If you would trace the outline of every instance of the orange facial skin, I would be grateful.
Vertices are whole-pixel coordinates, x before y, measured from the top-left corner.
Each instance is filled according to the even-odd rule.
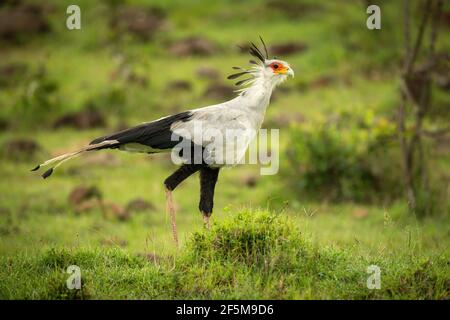
[[[286,74],[288,70],[288,68],[284,65],[278,62],[274,62],[269,65],[270,69],[271,68],[275,74]]]

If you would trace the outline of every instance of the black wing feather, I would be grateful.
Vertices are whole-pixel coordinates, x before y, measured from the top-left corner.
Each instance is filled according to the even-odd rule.
[[[157,149],[169,149],[174,147],[179,141],[171,141],[172,133],[170,128],[173,123],[180,121],[187,122],[191,117],[193,113],[189,111],[166,117],[152,122],[142,124],[116,133],[98,138],[90,142],[90,144],[96,144],[108,140],[117,140],[119,143],[113,146],[116,148],[123,144],[132,143],[137,143]]]

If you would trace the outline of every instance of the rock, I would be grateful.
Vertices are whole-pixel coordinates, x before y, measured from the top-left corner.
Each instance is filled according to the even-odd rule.
[[[285,56],[294,54],[302,52],[306,50],[307,50],[308,46],[304,43],[300,42],[285,42],[287,43],[283,43],[270,46],[268,50],[270,55],[278,56]]]
[[[92,199],[96,199],[100,200],[102,198],[102,194],[98,188],[94,186],[88,186],[90,187],[82,186],[78,186],[73,189],[69,195],[68,199],[69,203],[76,206],[81,204],[82,203]]]
[[[53,125],[54,128],[68,127],[72,127],[78,129],[87,129],[92,128],[105,127],[106,121],[101,113],[97,111],[92,107],[88,106],[87,108],[78,112],[72,113],[67,114],[62,116],[55,121]]]
[[[227,100],[232,98],[234,94],[234,88],[230,86],[224,84],[218,83],[212,83],[205,91],[203,95],[203,97],[208,99],[215,100]]]
[[[0,11],[0,39],[7,40],[16,40],[22,36],[26,36],[48,32],[50,31],[50,27],[45,17],[45,7],[37,4],[22,4],[20,3],[6,8]]]
[[[166,14],[162,9],[154,7],[150,8],[136,7],[121,7],[113,17],[110,23],[111,26],[116,29],[118,34],[125,32],[135,35],[139,39],[145,41],[151,39],[157,31],[161,29],[164,24]]]
[[[42,149],[38,143],[30,139],[20,138],[18,139],[13,139],[8,141],[3,145],[2,152],[5,157],[12,160],[28,160],[33,159],[37,152]]]
[[[217,52],[216,46],[211,42],[207,39],[195,37],[190,37],[192,38],[187,38],[174,43],[168,48],[169,52],[174,55],[179,57],[196,56],[208,56],[212,55]]]
[[[197,76],[200,78],[211,80],[215,80],[218,79],[220,74],[219,71],[213,68],[204,66],[200,66],[196,71]]]
[[[154,211],[156,210],[156,207],[151,203],[143,199],[138,198],[129,202],[126,207],[126,211],[131,212]]]

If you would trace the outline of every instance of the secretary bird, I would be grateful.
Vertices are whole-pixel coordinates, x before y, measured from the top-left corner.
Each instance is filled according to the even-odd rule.
[[[249,60],[253,67],[247,69],[232,67],[239,72],[229,75],[228,79],[236,79],[243,76],[249,76],[235,83],[236,86],[243,86],[236,97],[223,103],[190,110],[149,122],[115,133],[95,139],[87,146],[79,150],[61,155],[45,162],[31,170],[35,171],[50,164],[56,164],[41,175],[44,179],[49,177],[57,167],[66,161],[88,151],[108,149],[118,149],[124,151],[149,153],[172,152],[172,160],[180,164],[179,168],[164,181],[166,196],[166,210],[170,213],[174,241],[178,247],[178,239],[176,227],[176,216],[172,198],[172,191],[184,180],[198,171],[200,172],[200,196],[199,209],[203,216],[205,227],[209,229],[209,218],[213,211],[214,192],[220,168],[239,163],[244,156],[249,144],[254,138],[261,127],[264,117],[273,89],[289,76],[294,76],[294,72],[287,62],[275,58],[269,59],[267,47],[260,36],[265,55],[254,43],[250,44],[249,53],[260,61]],[[236,155],[229,161],[224,161],[224,157],[229,158],[227,153],[231,150],[235,150]],[[227,131],[231,131],[235,133],[231,138]],[[239,142],[235,139],[237,135]]]

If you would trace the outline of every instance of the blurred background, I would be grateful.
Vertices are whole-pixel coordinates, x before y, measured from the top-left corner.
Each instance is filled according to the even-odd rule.
[[[173,252],[169,219],[165,213],[164,179],[175,169],[168,155],[151,156],[110,151],[89,154],[65,165],[46,181],[29,169],[46,159],[79,148],[96,137],[169,114],[224,101],[235,96],[233,81],[225,80],[235,66],[248,66],[249,54],[244,49],[261,35],[269,46],[269,54],[290,62],[297,76],[275,90],[263,127],[280,129],[280,173],[273,176],[259,176],[259,166],[246,165],[223,171],[218,182],[213,219],[217,221],[244,208],[263,208],[292,216],[317,243],[345,246],[359,244],[355,250],[377,253],[384,247],[392,254],[412,237],[420,250],[436,252],[449,249],[450,117],[449,49],[450,5],[440,1],[381,1],[376,1],[381,9],[381,30],[369,30],[366,26],[368,1],[257,0],[243,1],[151,0],[57,1],[7,0],[0,3],[0,253],[4,256],[21,252],[35,253],[49,247],[66,246],[122,247],[131,252],[157,251],[162,254]],[[174,194],[182,243],[188,234],[203,227],[198,209],[198,177],[185,181]],[[66,9],[71,3],[81,7],[81,30],[68,30]]]

